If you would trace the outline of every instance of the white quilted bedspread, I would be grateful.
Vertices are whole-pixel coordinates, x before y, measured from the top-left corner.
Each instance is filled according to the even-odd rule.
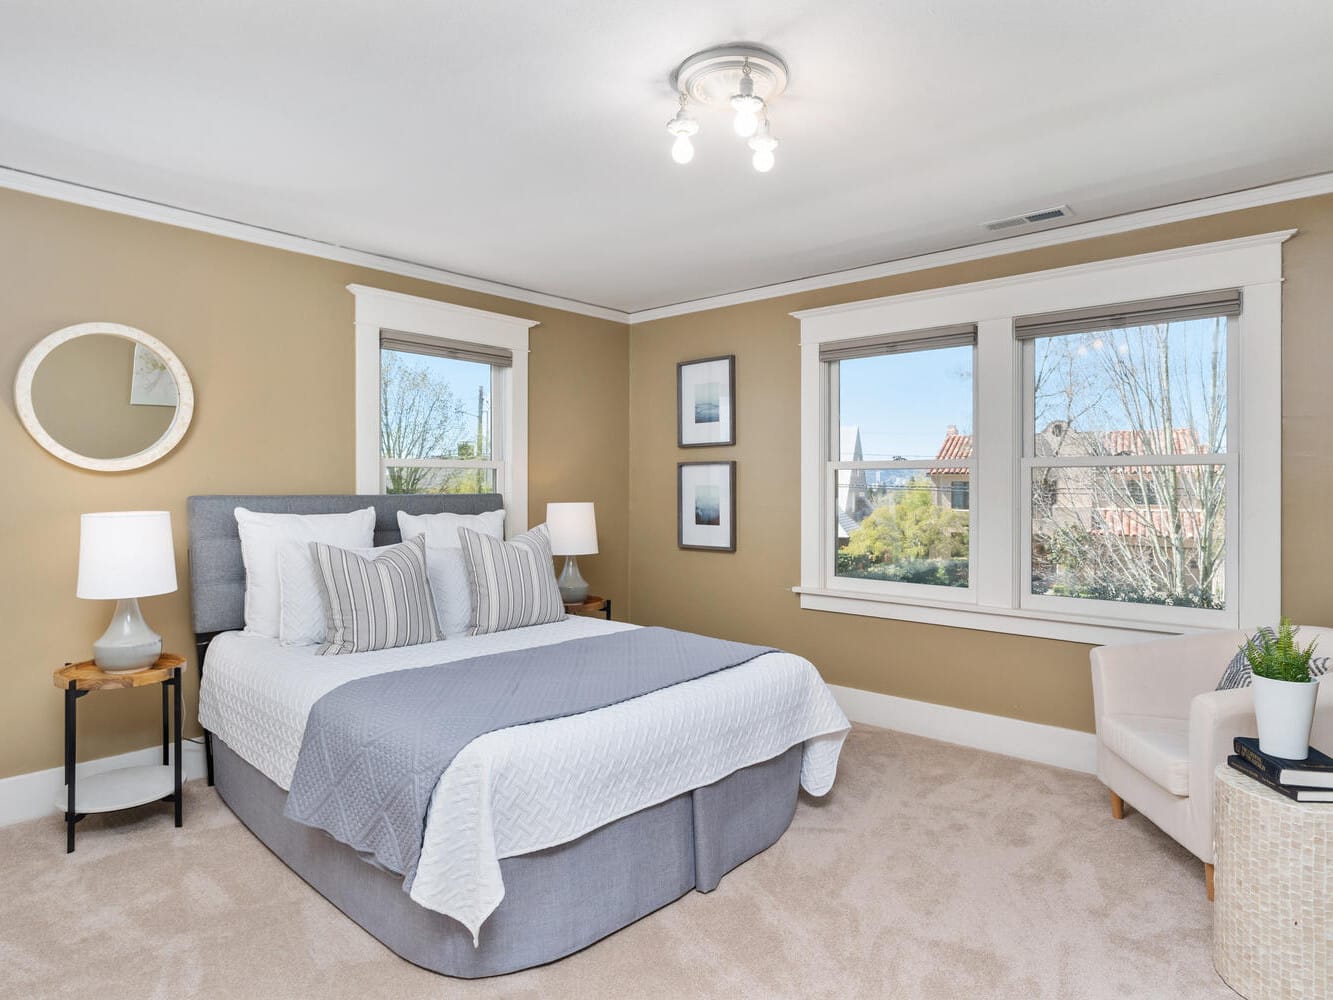
[[[771,653],[736,667],[593,712],[488,733],[466,746],[440,779],[432,798],[412,900],[460,921],[474,936],[505,895],[499,860],[569,842],[605,824],[772,757],[804,741],[801,786],[820,796],[831,787],[848,722],[812,664],[792,654]],[[318,658],[311,647],[285,647],[272,639],[238,633],[221,634],[209,647],[200,698],[200,723],[280,787],[289,789],[310,708],[329,690],[358,677],[598,635],[635,626],[572,616],[558,623],[379,652]]]

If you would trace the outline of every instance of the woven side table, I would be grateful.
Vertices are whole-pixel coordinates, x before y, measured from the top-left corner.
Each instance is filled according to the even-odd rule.
[[[1223,764],[1216,769],[1214,814],[1215,886],[1213,957],[1216,970],[1229,986],[1250,1000],[1277,998],[1308,1000],[1333,997],[1333,859],[1333,803],[1296,803]]]

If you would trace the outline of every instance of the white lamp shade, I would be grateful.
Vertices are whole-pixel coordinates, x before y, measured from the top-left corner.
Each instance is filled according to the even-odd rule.
[[[168,511],[132,511],[82,514],[81,520],[80,557],[76,596],[87,599],[113,599],[134,598],[174,592],[177,584],[170,515]]]
[[[598,547],[594,506],[593,502],[567,502],[563,503],[548,503],[546,521],[552,544],[553,555],[581,555],[598,553]]]

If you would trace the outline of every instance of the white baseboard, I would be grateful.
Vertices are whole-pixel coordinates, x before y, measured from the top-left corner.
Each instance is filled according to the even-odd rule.
[[[842,710],[853,721],[1088,773],[1096,773],[1096,738],[1094,734],[836,685],[828,685]]]
[[[0,780],[0,827],[60,812],[54,805],[65,784],[63,766],[46,770],[22,774]],[[161,746],[154,746],[118,755],[87,761],[76,765],[76,779],[121,767],[147,765],[160,762]],[[183,745],[183,776],[185,780],[203,777],[206,772],[204,752],[201,744],[187,741]]]

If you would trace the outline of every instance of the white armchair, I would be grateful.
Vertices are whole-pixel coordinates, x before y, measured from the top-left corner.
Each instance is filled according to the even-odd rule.
[[[1126,801],[1204,862],[1207,890],[1211,900],[1213,867],[1212,818],[1214,768],[1231,753],[1234,736],[1256,736],[1252,688],[1215,691],[1224,670],[1250,632],[1228,631],[1201,633],[1093,649],[1091,655],[1099,779],[1110,789],[1112,816],[1122,819]],[[1324,749],[1333,749],[1333,697],[1319,698],[1311,743]],[[1318,638],[1320,653],[1333,655],[1333,630],[1305,626],[1299,634],[1303,643]]]

